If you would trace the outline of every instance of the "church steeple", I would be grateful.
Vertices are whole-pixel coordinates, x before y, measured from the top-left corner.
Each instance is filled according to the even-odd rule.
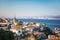
[[[13,19],[13,23],[16,23],[16,15]]]

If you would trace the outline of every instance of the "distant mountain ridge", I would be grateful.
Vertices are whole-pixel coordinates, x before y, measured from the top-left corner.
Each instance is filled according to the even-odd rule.
[[[60,16],[55,16],[52,18],[60,18]]]
[[[60,20],[60,15],[56,16],[38,16],[28,17],[30,16],[22,17],[17,18],[19,17],[17,17],[15,18],[20,19],[44,19],[55,20]],[[7,18],[10,19],[14,19],[12,18]]]
[[[59,16],[50,16],[53,18],[60,18],[60,14]]]

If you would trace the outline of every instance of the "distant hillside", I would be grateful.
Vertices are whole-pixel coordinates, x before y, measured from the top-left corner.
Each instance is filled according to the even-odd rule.
[[[60,16],[52,16],[52,18],[60,18]]]

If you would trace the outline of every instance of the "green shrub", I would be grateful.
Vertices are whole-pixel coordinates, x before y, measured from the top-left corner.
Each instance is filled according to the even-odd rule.
[[[37,37],[36,40],[43,40],[39,37]]]

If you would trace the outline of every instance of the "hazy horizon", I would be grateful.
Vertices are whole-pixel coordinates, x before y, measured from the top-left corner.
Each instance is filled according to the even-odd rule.
[[[0,0],[0,17],[14,17],[14,16],[18,17],[22,17],[27,16],[27,17],[31,16],[35,17],[33,16],[56,16],[60,15],[60,0]]]

